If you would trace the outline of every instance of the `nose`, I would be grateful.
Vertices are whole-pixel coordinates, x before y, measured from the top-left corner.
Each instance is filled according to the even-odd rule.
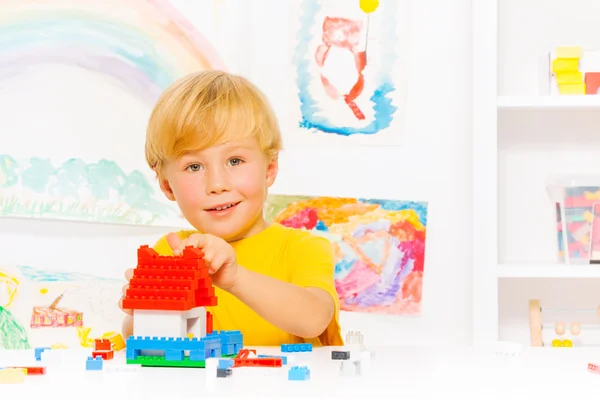
[[[229,178],[227,172],[224,168],[211,168],[207,171],[206,190],[207,195],[224,193],[231,190]]]

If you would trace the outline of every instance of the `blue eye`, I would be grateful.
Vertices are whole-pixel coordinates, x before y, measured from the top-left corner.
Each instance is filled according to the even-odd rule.
[[[233,158],[229,160],[229,164],[232,166],[237,166],[242,164],[244,162],[239,158]]]
[[[201,170],[203,168],[201,164],[197,164],[191,164],[186,167],[186,170],[193,172],[197,172]]]

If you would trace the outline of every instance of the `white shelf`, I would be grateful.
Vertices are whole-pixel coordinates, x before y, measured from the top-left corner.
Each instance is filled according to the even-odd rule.
[[[497,277],[500,278],[600,278],[600,264],[596,265],[569,265],[553,263],[524,263],[522,264],[499,264],[497,267]]]
[[[572,109],[576,110],[587,109],[600,109],[600,96],[592,95],[564,95],[560,96],[533,96],[529,97],[513,96],[497,96],[497,105],[499,109],[510,110],[538,109],[541,110]]]

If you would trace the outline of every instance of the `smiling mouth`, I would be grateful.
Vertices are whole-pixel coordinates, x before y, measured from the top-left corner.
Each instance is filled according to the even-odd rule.
[[[205,210],[208,211],[220,211],[228,209],[235,206],[239,204],[241,202],[236,202],[234,203],[233,203],[222,205],[212,208]]]

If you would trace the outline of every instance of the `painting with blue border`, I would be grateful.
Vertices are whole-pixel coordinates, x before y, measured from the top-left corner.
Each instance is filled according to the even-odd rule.
[[[362,10],[358,0],[347,2],[327,0],[301,0],[300,18],[292,61],[296,76],[296,86],[300,109],[299,127],[310,131],[343,137],[356,136],[373,136],[390,127],[400,111],[394,99],[398,94],[398,85],[394,77],[398,53],[398,1],[381,0],[376,9],[368,13]]]

